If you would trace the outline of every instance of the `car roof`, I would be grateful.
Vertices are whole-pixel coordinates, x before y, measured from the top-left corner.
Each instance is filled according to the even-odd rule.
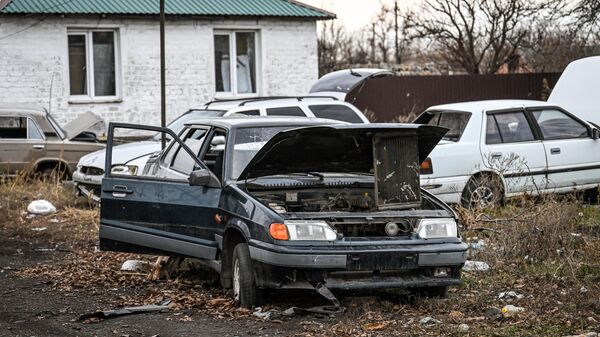
[[[14,103],[0,103],[0,114],[14,113],[27,114],[46,115],[47,111],[43,107],[36,105],[32,104]]]
[[[304,117],[290,117],[268,116],[227,116],[218,118],[193,120],[186,123],[185,126],[200,125],[207,125],[216,126],[228,129],[243,127],[269,127],[293,125],[304,126],[339,124],[348,124],[340,121],[328,119]]]
[[[248,109],[259,108],[263,106],[272,107],[278,107],[297,106],[303,104],[315,103],[342,104],[347,104],[346,102],[340,101],[335,97],[329,96],[310,95],[308,96],[291,96],[255,97],[234,99],[214,100],[206,103],[199,108],[195,108],[192,110],[221,110],[228,111],[237,108],[242,108],[247,107]]]
[[[527,107],[556,106],[545,101],[527,100],[520,100],[504,99],[502,100],[485,100],[455,103],[433,106],[428,108],[427,111],[436,110],[452,110],[469,112],[474,113],[481,113],[485,111]]]

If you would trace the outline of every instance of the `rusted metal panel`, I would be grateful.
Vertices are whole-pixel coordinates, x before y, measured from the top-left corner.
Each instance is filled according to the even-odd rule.
[[[532,73],[528,74],[482,75],[407,76],[390,76],[370,78],[346,95],[346,101],[354,104],[370,118],[375,118],[377,122],[410,121],[427,108],[434,105],[486,99],[522,99],[545,100],[560,76],[560,73]]]

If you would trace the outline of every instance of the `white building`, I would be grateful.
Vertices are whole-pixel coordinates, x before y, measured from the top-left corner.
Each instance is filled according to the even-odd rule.
[[[160,124],[159,0],[122,1],[102,0],[0,0],[0,102],[34,103],[47,107],[59,121],[66,122],[87,111],[93,111],[108,121]],[[333,14],[290,0],[166,0],[166,76],[167,120],[214,98],[227,98],[253,96],[305,95],[318,77],[316,20],[335,18]]]

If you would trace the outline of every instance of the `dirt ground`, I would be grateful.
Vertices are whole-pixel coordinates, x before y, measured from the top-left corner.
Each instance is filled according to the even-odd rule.
[[[490,263],[489,272],[463,272],[464,285],[452,289],[447,299],[420,299],[399,291],[337,293],[347,311],[330,316],[302,315],[290,317],[274,315],[269,319],[258,318],[253,311],[236,308],[230,295],[206,280],[206,274],[191,269],[167,280],[149,281],[146,273],[121,272],[120,265],[129,258],[153,262],[155,257],[96,251],[98,210],[73,197],[72,192],[59,186],[36,182],[0,183],[0,336],[440,336],[563,336],[600,330],[600,243],[600,213],[596,208],[569,201],[538,205],[518,206],[478,213],[461,213],[466,225],[464,235],[474,242],[486,242],[487,248],[474,258]],[[305,308],[329,303],[314,292],[270,292],[262,311],[275,310],[279,312],[293,306]],[[145,313],[102,320],[92,319],[78,321],[79,316],[99,310],[158,303],[170,299],[170,310],[159,313]],[[57,206],[57,214],[32,217],[25,211],[29,201],[43,197]],[[519,244],[508,234],[521,231],[532,233],[531,244]],[[522,307],[524,311],[513,315],[501,313],[501,308],[509,304]],[[566,226],[542,227],[550,221],[558,221]],[[499,298],[500,292],[514,291],[516,296]],[[520,223],[530,226],[521,228]]]

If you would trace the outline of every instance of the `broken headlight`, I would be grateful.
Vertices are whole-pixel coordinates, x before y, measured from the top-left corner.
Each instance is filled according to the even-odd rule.
[[[111,174],[122,175],[129,175],[133,176],[137,175],[137,173],[138,167],[134,165],[114,165],[111,169]]]
[[[301,220],[289,220],[284,222],[285,227],[287,230],[287,237],[286,239],[284,233],[282,233],[280,228],[282,224],[271,224],[270,232],[273,237],[280,240],[301,241],[333,241],[337,239],[337,234],[325,221]],[[275,230],[275,226],[279,227],[277,233]]]
[[[451,218],[440,218],[438,219],[421,219],[417,228],[417,235],[421,238],[425,239],[442,238],[457,237],[457,225],[455,220]]]

